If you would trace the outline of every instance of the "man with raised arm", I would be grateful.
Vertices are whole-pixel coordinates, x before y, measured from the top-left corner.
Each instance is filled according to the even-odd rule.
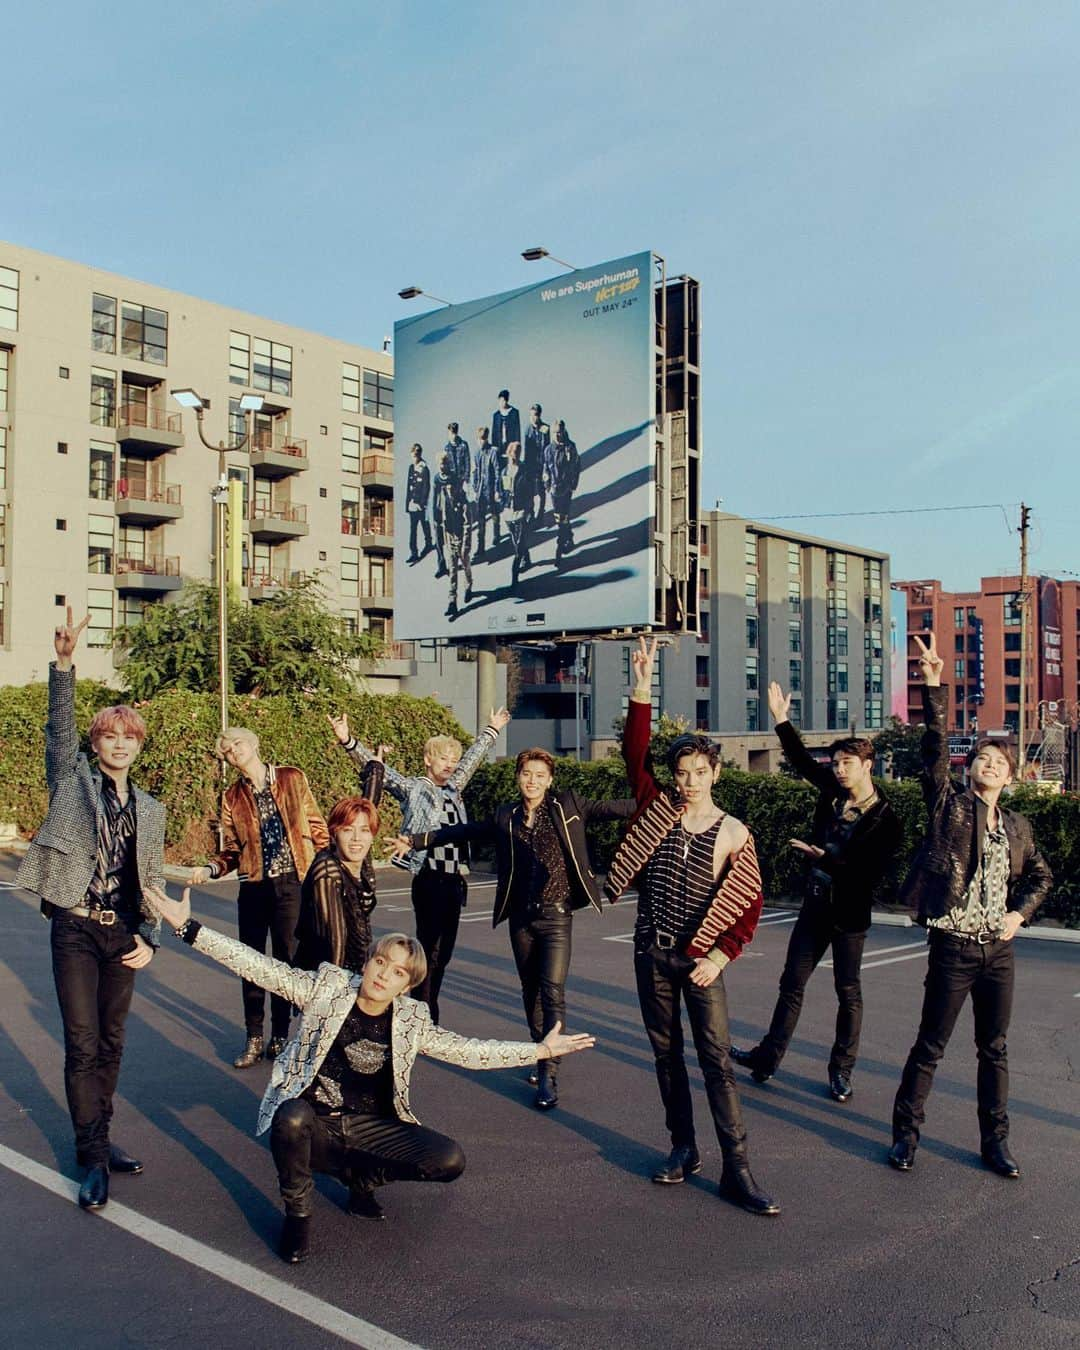
[[[615,854],[604,890],[613,902],[637,879],[639,898],[634,937],[636,983],[643,1019],[654,1052],[656,1072],[672,1146],[668,1160],[651,1177],[660,1184],[680,1183],[703,1167],[696,1144],[689,1079],[684,1056],[680,1001],[684,999],[724,1163],[718,1194],[756,1215],[777,1215],[780,1206],[758,1187],[750,1171],[741,1107],[729,1054],[730,1041],[723,971],[752,938],[762,906],[761,883],[753,840],[745,825],[720,810],[712,801],[712,787],[719,774],[718,748],[704,736],[686,735],[673,742],[667,758],[675,781],[675,792],[663,791],[653,776],[649,755],[652,673],[658,641],[641,638],[632,658],[635,682],[622,739],[629,782],[639,812]]]
[[[732,1059],[750,1069],[754,1080],[762,1084],[774,1074],[788,1047],[799,1018],[805,986],[827,950],[832,950],[834,985],[838,1001],[835,1036],[828,1064],[828,1086],[833,1100],[845,1103],[852,1094],[851,1078],[857,1055],[863,1008],[860,973],[863,948],[870,923],[873,891],[902,840],[902,827],[890,805],[875,788],[872,777],[874,746],[869,739],[853,737],[838,738],[829,748],[830,764],[820,763],[807,750],[788,716],[791,700],[776,681],[769,685],[768,701],[777,734],[790,767],[818,790],[809,843],[793,838],[789,845],[807,857],[808,865],[803,903],[790,937],[775,1010],[766,1036],[750,1051],[732,1046]]]
[[[54,630],[55,661],[49,666],[49,711],[46,729],[46,772],[50,808],[19,869],[15,884],[42,897],[42,913],[51,920],[52,965],[64,1031],[64,1078],[78,1161],[86,1170],[78,1199],[84,1209],[100,1209],[108,1202],[110,1173],[138,1174],[144,1165],[110,1141],[110,1125],[136,971],[152,961],[160,929],[155,911],[143,902],[143,888],[164,883],[165,806],[129,782],[129,772],[140,752],[147,732],[142,717],[128,705],[103,708],[92,719],[88,735],[96,765],[81,751],[76,723],[74,651],[89,615],[75,627],[70,605],[65,623]]]
[[[1009,1150],[1007,1035],[1014,987],[1013,939],[1020,927],[1030,921],[1052,885],[1051,871],[1036,847],[1030,822],[1023,816],[1000,806],[1000,796],[1015,774],[1015,764],[1008,748],[987,738],[977,741],[967,757],[969,787],[962,788],[951,780],[945,722],[948,689],[941,687],[942,660],[931,632],[927,645],[915,636],[924,681],[923,790],[929,817],[927,832],[904,885],[902,897],[915,911],[916,921],[928,929],[929,958],[919,1031],[904,1068],[893,1109],[893,1144],[887,1159],[897,1171],[911,1171],[935,1069],[944,1052],[964,1003],[971,995],[978,1063],[977,1102],[983,1164],[1002,1177],[1016,1180],[1021,1170]]]
[[[463,755],[460,742],[450,736],[429,737],[424,752],[425,775],[406,776],[386,765],[384,787],[402,807],[402,832],[409,835],[429,832],[468,821],[462,792],[511,718],[507,709],[491,711],[489,723]],[[439,991],[456,942],[461,912],[467,900],[468,846],[449,843],[409,852],[401,863],[412,875],[412,899],[417,935],[427,960],[427,973],[416,989],[415,997],[429,1005],[433,1023],[439,1024]],[[329,718],[337,739],[358,768],[362,769],[374,752],[351,736],[346,714]]]

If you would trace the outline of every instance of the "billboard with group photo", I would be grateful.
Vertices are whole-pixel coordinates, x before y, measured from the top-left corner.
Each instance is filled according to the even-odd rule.
[[[646,252],[573,272],[523,288],[432,311],[395,323],[395,635],[402,638],[468,637],[594,631],[649,624],[653,609],[653,254]]]

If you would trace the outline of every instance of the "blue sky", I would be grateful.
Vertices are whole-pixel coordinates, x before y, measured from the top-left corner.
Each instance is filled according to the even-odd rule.
[[[891,551],[895,576],[938,576],[957,589],[1016,564],[1018,501],[1033,505],[1033,568],[1080,574],[1077,438],[1080,434],[1080,177],[1080,10],[1072,3],[814,3],[563,3],[542,5],[398,3],[118,3],[101,10],[60,0],[49,7],[9,6],[4,21],[6,130],[0,175],[0,237],[377,347],[403,311],[396,290],[413,283],[456,301],[537,281],[542,265],[522,262],[519,250],[537,242],[581,266],[651,247],[703,283],[704,504],[762,516],[1001,503],[1007,511],[805,519],[797,528]]]

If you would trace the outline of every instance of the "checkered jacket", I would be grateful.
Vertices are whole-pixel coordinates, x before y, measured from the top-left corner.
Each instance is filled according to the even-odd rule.
[[[402,807],[402,832],[410,835],[427,833],[439,829],[442,823],[442,790],[431,779],[424,776],[407,777],[387,764],[385,771],[385,789],[398,800]],[[487,726],[464,753],[447,784],[459,821],[464,823],[468,819],[461,793],[498,739],[498,733],[494,727]],[[353,737],[343,748],[358,767],[362,768],[372,756],[373,752]],[[404,857],[404,866],[415,875],[422,870],[427,856],[427,851],[414,849]]]
[[[312,1083],[357,996],[362,976],[325,962],[316,972],[299,971],[214,930],[193,923],[187,936],[192,946],[247,980],[283,998],[301,1010],[301,1017],[283,1051],[276,1057],[270,1080],[259,1109],[256,1135],[267,1131],[280,1104],[300,1096]],[[391,1031],[394,1111],[401,1121],[419,1124],[409,1104],[410,1078],[418,1053],[471,1070],[504,1069],[536,1063],[539,1049],[535,1043],[466,1038],[432,1023],[427,1004],[401,995],[394,1000]]]
[[[15,883],[61,909],[84,905],[96,864],[99,816],[102,810],[102,775],[80,750],[75,715],[75,669],[62,671],[49,664],[49,714],[46,729],[46,775],[50,798],[49,810],[19,868]],[[159,942],[160,921],[140,896],[148,885],[164,887],[164,842],[166,805],[131,784],[136,806],[136,857],[142,919],[138,933],[155,946]]]

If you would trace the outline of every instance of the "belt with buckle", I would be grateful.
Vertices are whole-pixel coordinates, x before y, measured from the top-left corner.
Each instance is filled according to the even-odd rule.
[[[119,916],[115,910],[98,908],[94,909],[84,906],[69,907],[65,912],[72,915],[91,919],[105,927],[112,927],[118,922]]]
[[[674,949],[677,940],[675,935],[663,932],[654,928],[653,933],[653,941],[655,946],[661,950],[670,950]]]
[[[938,928],[933,931],[940,932],[955,941],[962,943],[974,942],[980,945],[988,945],[993,942],[1000,940],[1002,935],[998,932],[990,930],[980,930],[975,933],[962,932]]]

